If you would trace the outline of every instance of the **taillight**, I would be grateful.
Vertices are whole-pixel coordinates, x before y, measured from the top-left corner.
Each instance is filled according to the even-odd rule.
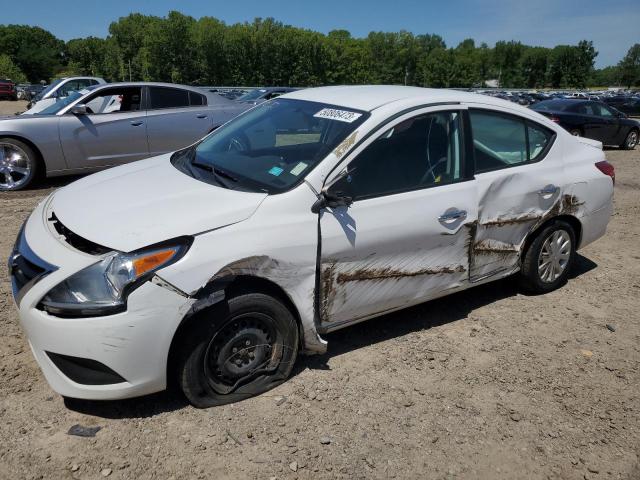
[[[558,123],[560,123],[560,119],[558,117],[552,116],[548,118],[553,122]]]
[[[613,165],[607,161],[601,161],[596,163],[595,162],[595,166],[604,174],[611,177],[613,181],[614,185],[615,183],[615,169]]]

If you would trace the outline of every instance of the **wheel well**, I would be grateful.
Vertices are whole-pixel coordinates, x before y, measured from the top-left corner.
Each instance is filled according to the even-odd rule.
[[[299,331],[299,335],[300,347],[303,348],[303,330],[299,312],[290,298],[280,286],[273,282],[264,278],[246,275],[238,275],[229,283],[225,287],[225,298],[232,298],[241,295],[251,293],[262,293],[278,299],[286,306],[294,317]],[[170,347],[167,360],[167,387],[171,387],[175,386],[175,369],[177,361],[182,337],[190,328],[192,324],[202,318],[202,313],[213,307],[207,307],[202,310],[185,316],[174,334]],[[206,291],[209,284],[200,290]]]
[[[542,230],[549,225],[559,220],[564,221],[572,227],[576,238],[576,250],[580,246],[582,234],[582,225],[579,219],[571,215],[560,215],[555,217],[551,218],[540,225],[533,231],[529,234],[525,240],[524,246],[521,250],[521,258],[525,255],[530,245]]]
[[[24,143],[28,145],[36,154],[36,160],[38,163],[39,170],[39,174],[46,177],[46,166],[44,162],[43,156],[41,152],[37,146],[31,141],[23,137],[15,135],[7,134],[0,134],[0,138],[10,138]]]

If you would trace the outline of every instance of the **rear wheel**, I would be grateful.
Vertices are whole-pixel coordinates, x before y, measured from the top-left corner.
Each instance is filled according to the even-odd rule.
[[[543,228],[529,246],[524,256],[520,273],[520,283],[523,288],[532,293],[545,293],[555,290],[566,282],[575,258],[575,250],[576,240],[575,233],[571,225],[561,220],[557,220]]]
[[[0,138],[0,191],[7,191],[20,190],[32,184],[38,173],[38,159],[37,155],[31,147],[23,142],[12,138]]]
[[[638,143],[639,139],[639,135],[638,130],[631,130],[626,137],[624,142],[620,147],[623,149],[629,150],[633,150],[636,146]]]
[[[265,392],[285,381],[291,373],[298,351],[298,331],[295,319],[287,307],[272,297],[263,294],[253,293],[230,298],[226,303],[208,310],[193,325],[181,341],[178,369],[178,383],[191,404],[200,409],[239,401]]]

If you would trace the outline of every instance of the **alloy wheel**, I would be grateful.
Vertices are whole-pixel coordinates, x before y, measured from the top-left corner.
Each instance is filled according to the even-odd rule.
[[[16,190],[29,181],[31,170],[31,163],[27,154],[23,149],[16,145],[9,143],[0,143],[0,190]]]
[[[635,131],[631,131],[627,137],[627,143],[626,141],[627,148],[632,149],[637,145],[638,141],[638,132],[634,130]]]

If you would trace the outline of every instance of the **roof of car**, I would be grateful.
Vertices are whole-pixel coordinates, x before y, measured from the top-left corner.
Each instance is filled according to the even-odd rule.
[[[414,98],[417,102],[424,102],[425,104],[443,102],[474,102],[504,106],[506,101],[488,96],[469,92],[443,89],[434,89],[417,87],[401,86],[369,85],[365,86],[339,86],[311,88],[288,93],[279,98],[297,99],[337,105],[364,111],[371,111],[384,105],[395,102]]]

